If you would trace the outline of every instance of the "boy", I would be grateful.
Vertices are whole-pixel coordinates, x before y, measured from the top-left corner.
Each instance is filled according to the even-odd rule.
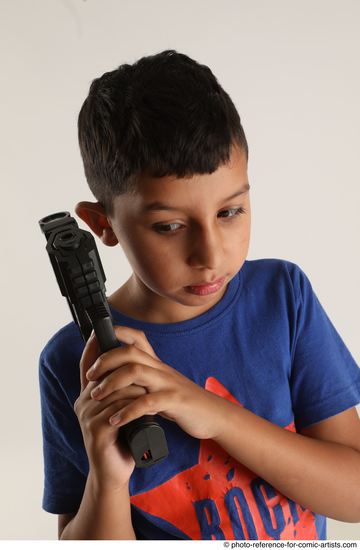
[[[360,423],[355,407],[360,397],[360,370],[318,300],[305,273],[294,263],[277,259],[246,260],[250,233],[250,203],[247,171],[248,147],[237,111],[209,68],[171,49],[118,68],[95,80],[79,114],[79,141],[87,181],[98,202],[79,202],[76,213],[108,247],[121,244],[134,273],[109,299],[117,338],[125,345],[101,354],[93,334],[84,347],[76,324],[65,325],[46,345],[39,360],[45,469],[44,510],[59,514],[59,539],[325,539],[325,516],[348,522],[360,522]],[[118,427],[145,414],[155,414],[166,435],[170,456],[148,469],[137,469],[128,450],[116,444]]]

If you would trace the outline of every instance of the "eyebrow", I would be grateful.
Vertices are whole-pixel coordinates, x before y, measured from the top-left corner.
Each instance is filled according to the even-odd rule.
[[[166,210],[173,211],[177,211],[181,210],[181,208],[173,206],[160,202],[156,201],[148,204],[144,206],[143,210],[144,212],[155,211],[162,211]],[[230,200],[245,193],[250,190],[250,186],[247,182],[237,191],[230,196],[222,200],[223,203]]]

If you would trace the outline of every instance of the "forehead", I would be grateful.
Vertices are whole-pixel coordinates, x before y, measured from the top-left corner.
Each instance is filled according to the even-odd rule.
[[[171,207],[175,209],[199,209],[200,205],[215,204],[237,192],[248,183],[246,153],[234,148],[228,164],[220,166],[213,174],[198,174],[185,178],[178,178],[174,176],[168,176],[159,178],[143,175],[138,182],[136,190],[133,194],[121,195],[115,198],[115,209],[120,208],[145,213],[168,209],[161,206]]]

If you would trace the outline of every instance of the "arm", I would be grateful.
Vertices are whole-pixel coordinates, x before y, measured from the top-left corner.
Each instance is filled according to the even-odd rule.
[[[80,362],[81,392],[74,405],[74,410],[78,418],[82,433],[89,464],[89,471],[80,507],[75,515],[63,514],[59,519],[59,540],[137,540],[132,524],[129,485],[130,477],[135,465],[135,461],[126,446],[119,443],[118,436],[118,429],[108,423],[109,416],[118,409],[119,405],[122,401],[120,392],[99,403],[90,398],[94,384],[87,381],[85,375],[89,364],[99,355],[99,348],[95,338],[90,337],[84,349]],[[140,389],[130,388],[130,393],[135,396],[144,393]]]
[[[157,358],[144,353],[145,346],[150,346],[144,334],[134,329],[115,326],[115,332],[121,341],[133,340],[136,345],[123,349],[119,348],[103,354],[86,374],[87,378],[91,380],[95,388],[97,379],[99,392],[91,396],[95,401],[104,402],[118,391],[127,392],[130,386],[146,389],[146,393],[124,405],[119,406],[120,417],[115,425],[121,426],[145,414],[158,414],[175,422],[190,435],[199,439],[212,439],[228,452],[232,457],[268,482],[284,495],[314,512],[343,521],[360,522],[360,502],[358,498],[358,489],[360,485],[360,422],[355,409],[341,413],[304,430],[304,434],[291,432],[268,421],[246,409],[199,386]]]
[[[66,525],[59,533],[59,540],[136,540],[135,534],[131,520],[131,512],[129,491],[126,484],[122,488],[114,489],[105,486],[97,480],[95,476],[90,471],[87,481],[82,501],[79,509],[77,513]]]
[[[235,404],[223,400],[219,402],[220,430],[214,440],[234,458],[267,481],[283,494],[303,506],[315,512],[337,520],[348,522],[360,522],[360,501],[359,497],[360,477],[360,422],[355,408],[343,412],[298,433],[293,433],[274,424]]]

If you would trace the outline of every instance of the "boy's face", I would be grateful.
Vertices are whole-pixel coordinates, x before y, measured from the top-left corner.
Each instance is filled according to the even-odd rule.
[[[212,174],[196,175],[188,179],[179,179],[172,177],[154,178],[144,176],[139,184],[135,195],[120,195],[114,199],[114,216],[106,218],[111,228],[102,219],[95,228],[89,221],[89,215],[83,215],[81,203],[77,206],[77,212],[108,245],[120,243],[133,269],[133,275],[110,302],[121,311],[146,321],[159,322],[176,322],[194,317],[206,311],[221,299],[228,283],[241,268],[247,256],[249,245],[251,220],[246,157],[244,152],[233,149],[230,164],[221,167]],[[218,280],[220,284],[198,287]],[[108,236],[112,229],[113,234],[110,240]]]

